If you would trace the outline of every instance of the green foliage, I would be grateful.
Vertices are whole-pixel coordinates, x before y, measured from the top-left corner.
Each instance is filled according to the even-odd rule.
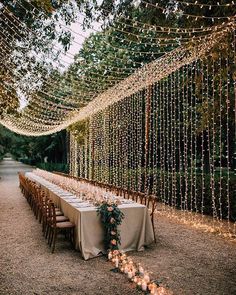
[[[66,130],[48,136],[36,137],[29,137],[16,134],[8,130],[0,125],[0,156],[4,157],[3,156],[7,153],[11,153],[15,159],[28,159],[29,163],[34,165],[39,162],[44,162],[44,158],[47,157],[47,162],[58,163],[66,163],[67,150],[66,139]]]
[[[55,171],[62,172],[67,174],[69,173],[69,169],[68,164],[62,163],[36,163],[36,167],[37,167],[44,170],[49,171]]]
[[[49,75],[53,68],[53,61],[57,60],[60,53],[69,49],[71,40],[71,34],[70,30],[58,25],[60,23],[65,23],[69,25],[75,16],[74,11],[74,3],[66,1],[35,0],[31,1],[21,0],[17,1],[11,0],[1,0],[4,9],[1,9],[1,17],[0,24],[2,32],[2,43],[7,45],[8,50],[4,50],[4,62],[1,66],[0,76],[2,83],[0,87],[0,116],[6,114],[12,113],[17,114],[19,105],[19,97],[23,96],[27,101],[29,93],[32,93],[34,89],[38,89],[37,84]],[[12,73],[16,70],[17,73],[24,73],[21,78],[17,77],[17,84],[12,77]],[[55,51],[55,43],[62,44],[63,50],[59,47]],[[28,71],[28,75],[24,74]],[[56,4],[60,2],[60,5]]]
[[[120,234],[118,230],[118,225],[120,225],[121,224],[124,217],[124,215],[115,203],[111,204],[105,202],[100,205],[97,209],[98,214],[101,216],[101,221],[103,225],[105,233],[104,234],[104,239],[105,249],[108,250],[118,250],[120,242]]]
[[[156,171],[157,175],[154,176],[155,171],[150,171],[148,175],[150,182],[150,193],[156,194],[159,200],[162,201],[161,197],[166,200],[166,204],[173,205],[178,209],[185,208],[189,209],[194,208],[197,204],[198,212],[208,215],[213,215],[217,214],[219,217],[222,213],[222,218],[227,219],[228,217],[228,207],[230,203],[229,212],[229,219],[232,221],[236,221],[236,177],[233,172],[229,174],[229,179],[226,171],[223,170],[221,177],[219,171],[215,173],[213,183],[212,180],[212,175],[204,173],[204,184],[202,180],[202,174],[198,172],[196,175],[196,187],[195,182],[191,183],[191,172],[185,173],[175,173],[176,185],[176,196],[174,193],[170,194],[173,179],[171,174],[158,171]],[[169,183],[170,188],[165,190],[165,195],[164,197],[161,184],[163,180],[165,176],[165,181]],[[155,184],[156,188],[154,193],[153,182],[154,178],[160,180]],[[212,183],[214,184],[214,191],[212,194]],[[216,212],[212,211],[215,205]],[[201,211],[203,201],[203,211]],[[192,178],[194,179],[194,174],[192,174]],[[221,186],[221,192],[219,191]]]
[[[88,123],[85,119],[84,121],[80,121],[74,124],[69,126],[67,129],[68,131],[72,132],[72,133],[75,137],[79,145],[83,145],[85,140],[85,138],[88,132]]]
[[[4,114],[9,113],[14,113],[15,111],[19,106],[18,98],[17,100],[16,98],[16,91],[12,89],[9,89],[9,87],[4,87],[0,86],[0,119]],[[1,84],[6,85],[11,81],[11,78],[8,72],[8,70],[5,70],[4,67],[1,66],[0,71],[0,78]]]

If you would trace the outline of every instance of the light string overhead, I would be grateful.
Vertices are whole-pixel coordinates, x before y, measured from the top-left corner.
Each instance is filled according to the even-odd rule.
[[[198,30],[204,32],[204,35],[188,37],[183,37],[181,42],[187,42],[192,41],[189,45],[180,47],[144,66],[138,69],[143,63],[137,63],[133,57],[130,60],[134,67],[124,65],[122,71],[118,71],[119,67],[112,62],[115,60],[121,62],[129,62],[129,59],[119,59],[118,51],[124,52],[128,56],[141,57],[145,59],[143,55],[147,54],[155,58],[156,52],[149,48],[147,52],[114,46],[104,38],[104,44],[115,50],[111,55],[112,64],[101,64],[101,68],[97,72],[91,68],[87,69],[84,74],[91,73],[90,77],[86,76],[79,79],[76,78],[76,67],[71,66],[62,79],[60,72],[54,73],[53,67],[47,72],[42,68],[41,72],[40,83],[29,86],[27,82],[32,82],[37,80],[38,76],[33,77],[32,72],[25,69],[18,68],[13,56],[6,60],[2,61],[4,68],[7,69],[8,80],[1,83],[2,87],[7,94],[6,97],[10,99],[10,92],[16,100],[19,92],[23,93],[30,103],[20,112],[20,116],[15,117],[13,114],[5,114],[1,120],[5,126],[14,126],[14,131],[24,134],[31,135],[40,135],[52,133],[58,131],[79,120],[83,120],[112,104],[138,91],[146,88],[178,68],[205,54],[229,31],[233,29],[234,22],[225,22],[208,30],[208,28]],[[27,28],[23,34],[23,39],[20,31],[26,26],[12,14],[11,18],[6,19],[10,12],[6,10],[1,10],[2,21],[7,21],[5,30],[3,32],[3,38],[2,42],[6,55],[8,50],[14,50],[14,38],[20,38],[25,44],[30,43],[30,37],[35,34],[32,30]],[[169,28],[172,32],[185,34],[188,30]],[[102,38],[111,36],[109,30],[104,32]],[[23,62],[27,63],[27,55],[19,56]],[[158,40],[162,40],[167,43],[168,38],[161,35]],[[9,36],[7,30],[13,30],[15,37]],[[33,12],[25,9],[26,13],[34,13],[37,9],[35,7]],[[169,37],[173,42],[179,39],[175,37]],[[109,75],[103,74],[101,70],[109,71]],[[53,43],[52,47],[57,53],[57,47]],[[136,21],[131,23],[134,28],[137,24]],[[4,42],[4,34],[9,42]],[[158,27],[164,30],[165,34],[166,27]],[[168,65],[173,64],[173,66],[164,66],[165,62]],[[123,23],[126,27],[131,24]],[[156,43],[154,38],[151,44]],[[53,113],[50,116],[50,107]],[[94,49],[87,51],[92,53]],[[16,2],[22,6],[20,1]],[[83,34],[78,33],[84,38]],[[146,160],[151,161],[150,157]],[[132,73],[136,68],[136,72]],[[126,78],[130,73],[130,77]]]

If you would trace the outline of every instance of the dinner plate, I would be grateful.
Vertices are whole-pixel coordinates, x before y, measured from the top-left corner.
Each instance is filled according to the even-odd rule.
[[[65,197],[74,197],[76,196],[71,193],[61,193],[60,196]]]
[[[73,207],[79,208],[94,207],[93,205],[85,203],[76,203],[72,205],[75,206]]]
[[[121,200],[121,203],[124,204],[131,204],[135,202],[132,200]]]
[[[74,198],[75,199],[69,199],[67,200],[69,204],[70,203],[79,203],[78,199]]]

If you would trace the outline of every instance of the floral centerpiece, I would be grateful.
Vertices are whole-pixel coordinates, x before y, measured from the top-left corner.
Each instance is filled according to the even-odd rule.
[[[105,233],[104,236],[104,241],[105,249],[108,250],[117,250],[119,249],[120,239],[120,233],[118,229],[118,224],[119,226],[122,222],[123,217],[124,219],[124,215],[118,207],[118,203],[112,203],[108,201],[105,201],[100,204],[98,204],[97,211],[101,218]]]

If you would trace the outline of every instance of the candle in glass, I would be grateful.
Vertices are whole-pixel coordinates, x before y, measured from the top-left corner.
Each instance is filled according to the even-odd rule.
[[[144,280],[147,282],[145,283],[149,283],[150,282],[150,278],[148,273],[145,273],[144,278]]]
[[[108,254],[108,259],[111,260],[112,258],[112,254],[111,250]]]
[[[165,288],[163,287],[159,287],[158,290],[158,294],[160,295],[164,295],[165,293]]]
[[[142,281],[140,280],[139,279],[137,283],[138,287],[142,288]]]
[[[127,274],[129,270],[127,265],[125,265],[124,272],[125,273]]]
[[[157,291],[157,285],[154,283],[150,283],[148,286],[149,291],[150,289],[150,294],[155,294]]]
[[[133,276],[133,274],[131,270],[129,270],[127,276],[128,274],[128,278],[131,279]]]
[[[116,255],[115,262],[115,267],[118,268],[119,264],[119,260],[117,256]]]
[[[139,266],[139,271],[140,275],[143,275],[144,274],[144,270],[142,266],[140,264]]]
[[[141,286],[143,291],[146,291],[147,289],[147,282],[144,280],[142,280],[142,282]]]

